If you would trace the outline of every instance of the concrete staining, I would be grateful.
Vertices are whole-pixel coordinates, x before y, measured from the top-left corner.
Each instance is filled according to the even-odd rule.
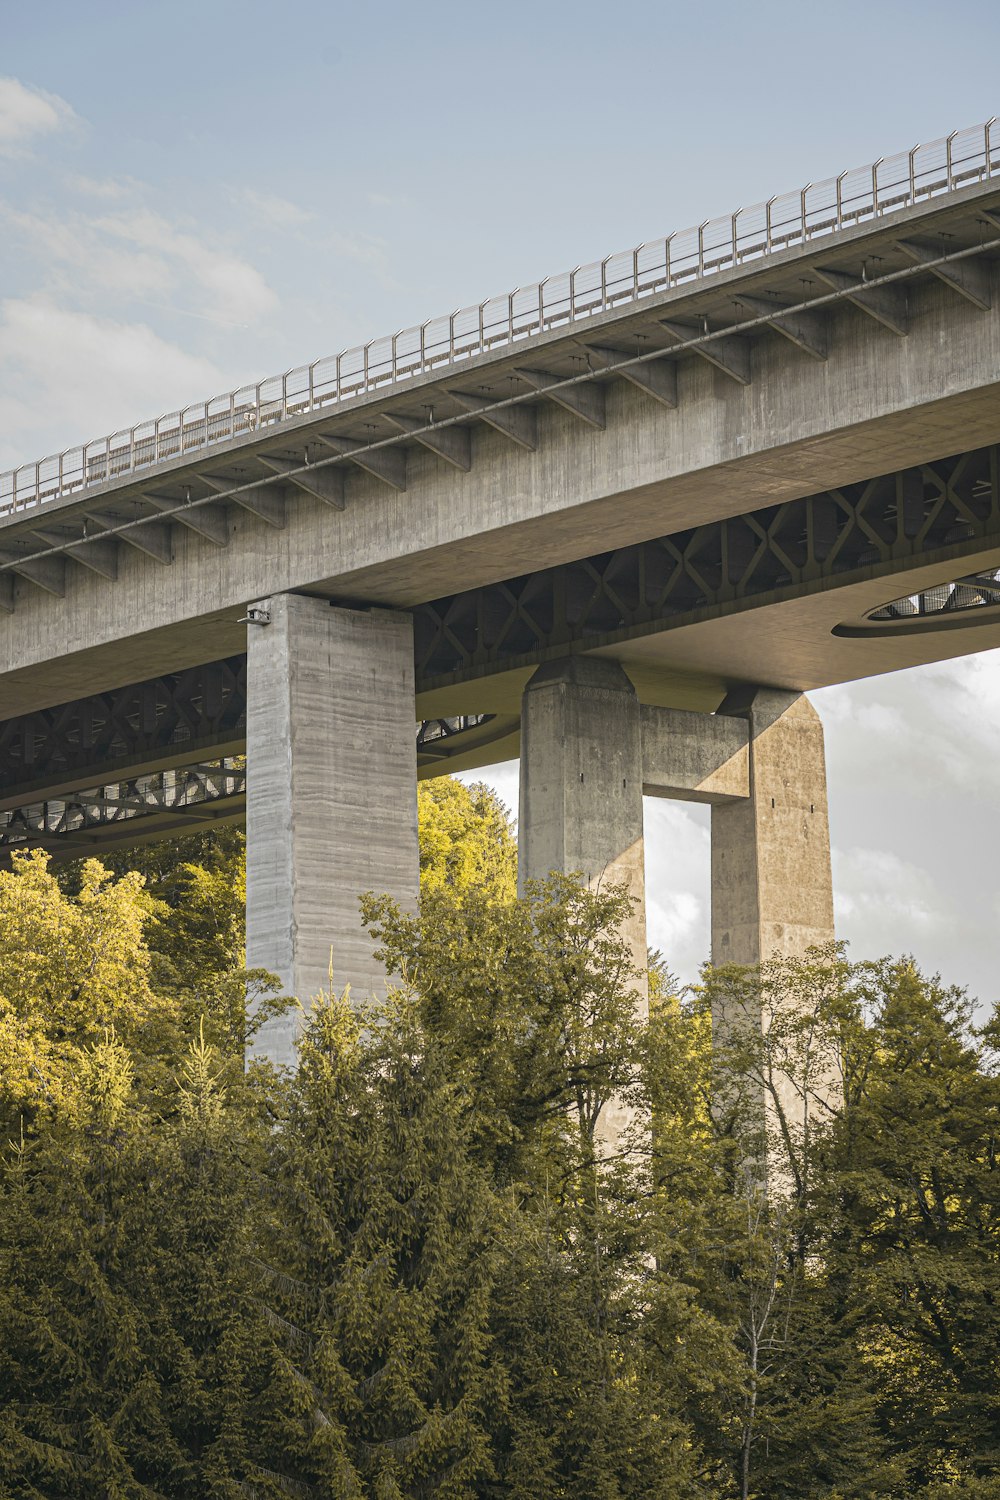
[[[834,938],[833,900],[823,732],[817,712],[805,697],[763,690],[754,694],[749,709],[749,797],[724,805],[717,803],[712,808],[712,961],[716,964],[733,963],[754,965],[778,954],[802,957],[810,946],[829,944]]]
[[[360,999],[384,989],[385,977],[360,918],[359,897],[366,891],[391,893],[407,911],[415,909],[419,876],[417,839],[412,632],[410,617],[380,610],[364,612],[331,608],[325,601],[283,594],[261,603],[271,623],[250,627],[248,645],[247,964],[277,973],[285,990],[306,1005],[320,992],[349,986]],[[293,1010],[263,1025],[251,1050],[280,1064],[292,1064],[302,1012]]]
[[[519,854],[521,884],[554,871],[581,875],[591,888],[620,882],[633,898],[633,910],[622,929],[637,970],[646,971],[646,947],[643,794],[707,802],[712,806],[712,963],[755,965],[780,955],[799,958],[834,939],[832,883],[822,725],[813,707],[804,696],[760,689],[730,705],[736,717],[639,706],[634,688],[622,669],[612,662],[578,657],[540,667],[525,689],[522,712]],[[633,1117],[621,1101],[612,1101],[601,1120],[601,1138],[613,1150]],[[636,1006],[643,1015],[649,1003],[644,983],[636,991]],[[793,1119],[802,1104],[790,1092],[784,1104]],[[720,1012],[713,1024],[724,1029],[731,1019]]]

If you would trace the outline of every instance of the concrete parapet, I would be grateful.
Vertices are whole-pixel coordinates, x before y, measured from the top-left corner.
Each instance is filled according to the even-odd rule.
[[[412,622],[409,616],[383,610],[357,611],[332,607],[323,599],[281,594],[261,604],[271,623],[248,625],[247,963],[276,972],[285,988],[305,1004],[322,989],[349,984],[359,998],[384,987],[385,978],[360,919],[358,899],[365,891],[387,892],[408,909],[416,908],[419,877],[417,834]],[[281,1064],[293,1064],[299,1016],[294,1011],[263,1026],[253,1051]]]

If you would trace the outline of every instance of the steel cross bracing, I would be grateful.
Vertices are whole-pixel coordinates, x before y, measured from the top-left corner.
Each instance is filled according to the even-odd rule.
[[[887,577],[912,566],[982,551],[984,542],[1000,547],[1000,446],[996,445],[802,498],[433,601],[414,609],[417,683],[425,691],[577,651],[611,645],[712,616],[752,608],[878,575]]]
[[[246,655],[238,655],[0,722],[0,839],[5,818],[20,827],[38,825],[54,834],[63,830],[47,825],[55,805],[100,805],[118,796],[100,783],[124,783],[153,767],[182,776],[196,773],[202,761],[241,754],[246,744]],[[428,720],[415,725],[418,759],[428,762],[445,757],[445,747],[489,726],[491,715],[476,714]],[[44,794],[45,808],[36,807],[32,793]],[[144,809],[140,806],[128,815],[137,818]]]
[[[394,335],[162,417],[0,475],[0,514],[34,510],[56,501],[154,470],[242,439],[252,443],[315,414],[330,413],[365,396],[381,395],[427,375],[457,369],[480,356],[519,347],[529,354],[531,342],[555,330],[584,326],[607,312],[756,263],[797,246],[804,248],[854,226],[886,222],[899,213],[1000,174],[1000,130],[995,119],[789,193],[594,263]],[[364,463],[369,445],[346,439],[335,459]],[[863,305],[868,290],[834,285]],[[390,479],[400,471],[384,460],[374,469]],[[402,417],[427,431],[436,425]],[[218,528],[205,521],[207,536]]]
[[[246,686],[246,655],[238,655],[0,722],[0,808],[11,808],[38,791],[52,797],[58,792],[93,788],[105,780],[122,778],[155,765],[160,769],[203,760],[212,755],[240,754],[245,744]]]
[[[717,615],[747,610],[876,576],[885,577],[890,597],[894,575],[919,565],[955,559],[958,576],[963,558],[1000,544],[1000,446],[995,445],[569,563],[427,603],[414,609],[417,691],[466,682],[564,654],[611,645]],[[0,808],[16,809],[43,795],[47,798],[146,771],[241,752],[245,745],[246,657],[237,656],[0,723]],[[418,762],[445,761],[449,748],[509,727],[482,714],[424,722],[417,729]]]
[[[210,762],[161,771],[108,784],[87,792],[74,792],[0,813],[0,866],[9,865],[12,853],[40,847],[65,857],[99,852],[115,844],[139,842],[144,838],[190,832],[225,821],[234,821],[245,816],[246,770],[243,758],[225,758]]]

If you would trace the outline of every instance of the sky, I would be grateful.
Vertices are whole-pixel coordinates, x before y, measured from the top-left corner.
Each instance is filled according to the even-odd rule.
[[[0,0],[0,470],[48,453],[845,169],[999,114],[1000,7],[991,0],[865,4],[744,3],[504,4],[301,1],[292,8],[253,0],[173,0],[169,7],[133,0]],[[857,958],[910,951],[923,966],[993,1001],[1000,913],[1000,652],[815,693],[826,731],[838,929]],[[649,936],[685,980],[693,978],[708,949],[708,809],[661,801],[646,803]],[[489,773],[507,802],[516,803],[516,766]]]

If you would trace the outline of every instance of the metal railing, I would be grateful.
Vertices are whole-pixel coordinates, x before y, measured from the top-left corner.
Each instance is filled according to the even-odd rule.
[[[611,256],[343,352],[79,446],[0,475],[0,515],[27,509],[241,436],[246,436],[496,350],[664,291],[901,210],[1000,173],[1000,129],[994,117],[987,122],[814,184]]]

